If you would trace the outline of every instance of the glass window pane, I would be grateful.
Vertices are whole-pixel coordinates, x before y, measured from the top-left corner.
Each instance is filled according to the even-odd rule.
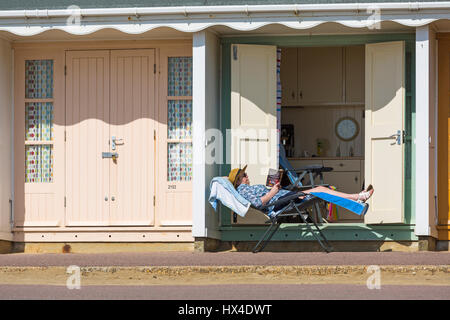
[[[168,96],[192,96],[192,57],[168,57]]]
[[[53,98],[53,60],[25,60],[25,98]]]
[[[192,143],[168,143],[168,181],[174,182],[175,181],[192,181]]]
[[[53,164],[53,151],[51,145],[27,145],[25,151],[26,153],[25,158],[26,170],[26,174],[25,181],[35,183],[52,182],[52,178],[53,172],[52,168]]]
[[[168,139],[192,139],[192,100],[168,100]]]
[[[46,103],[25,103],[25,119],[26,141],[51,141],[53,138],[53,103],[50,102]]]

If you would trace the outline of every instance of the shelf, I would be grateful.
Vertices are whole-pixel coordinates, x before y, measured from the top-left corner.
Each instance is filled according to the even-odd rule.
[[[339,102],[335,103],[326,103],[308,104],[292,106],[281,106],[281,108],[298,108],[317,107],[330,107],[349,106],[365,106],[365,103],[361,102],[362,103],[352,103]]]
[[[364,157],[289,157],[286,159],[295,161],[298,160],[364,160]]]

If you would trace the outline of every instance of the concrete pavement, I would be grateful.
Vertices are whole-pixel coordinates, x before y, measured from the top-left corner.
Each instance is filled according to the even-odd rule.
[[[423,265],[433,266],[450,265],[450,252],[334,252],[330,253],[318,252],[262,252],[255,254],[248,252],[208,252],[204,253],[192,252],[164,252],[130,253],[84,254],[69,253],[65,254],[25,254],[21,253],[11,254],[0,254],[0,267],[10,266],[23,267],[31,266],[40,267],[77,265],[81,267],[88,266],[205,266],[327,266],[388,265],[397,265],[401,266],[412,265],[418,266]]]
[[[450,286],[450,252],[336,252],[332,253],[310,252],[281,253],[263,252],[255,254],[247,252],[229,252],[209,253],[187,252],[150,252],[148,253],[67,254],[25,254],[21,253],[0,255],[0,284],[21,284],[64,285],[70,275],[67,271],[69,266],[76,266],[84,285],[175,285],[184,284],[188,285],[235,284],[254,283],[291,284],[338,283],[363,284],[374,271],[369,267],[374,265],[382,276],[385,284],[400,285],[439,285]]]

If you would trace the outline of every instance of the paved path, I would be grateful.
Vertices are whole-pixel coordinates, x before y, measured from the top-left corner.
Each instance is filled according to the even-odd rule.
[[[70,299],[79,300],[102,299],[109,300],[113,299],[166,300],[224,300],[228,303],[232,300],[336,300],[363,300],[367,299],[378,300],[450,300],[450,286],[408,286],[386,285],[378,289],[369,290],[365,285],[330,284],[280,285],[259,285],[233,285],[181,286],[177,285],[169,286],[83,286],[78,290],[74,289],[70,290],[63,286],[29,285],[0,285],[0,300],[7,299]]]
[[[231,252],[209,253],[183,252],[152,252],[150,253],[125,253],[101,254],[0,254],[0,266],[67,266],[71,265],[86,266],[232,266],[249,265],[272,266],[337,265],[450,265],[450,252],[342,252],[324,253],[320,252],[296,253],[263,252],[255,254],[247,252]]]

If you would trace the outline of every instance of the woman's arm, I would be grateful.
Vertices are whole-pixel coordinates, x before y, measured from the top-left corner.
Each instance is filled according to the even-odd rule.
[[[281,187],[280,183],[277,183],[277,184],[273,186],[271,190],[265,195],[260,198],[262,203],[262,205],[264,205],[268,202],[277,194]]]

